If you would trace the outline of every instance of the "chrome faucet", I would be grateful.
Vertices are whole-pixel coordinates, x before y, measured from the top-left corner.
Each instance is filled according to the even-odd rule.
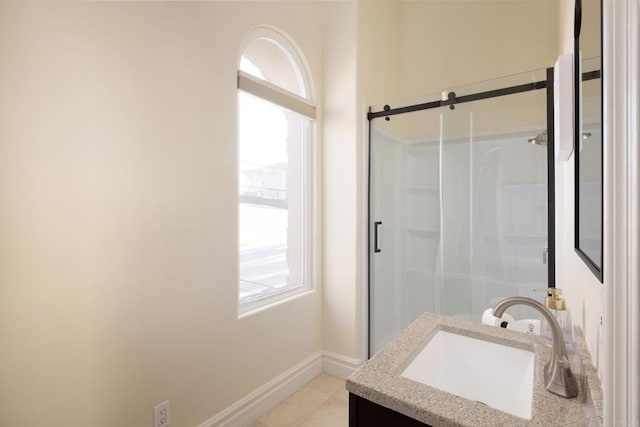
[[[509,307],[520,304],[534,308],[542,314],[549,323],[552,333],[552,354],[549,362],[545,365],[544,372],[544,380],[546,389],[550,392],[566,398],[577,397],[577,387],[576,382],[570,367],[563,335],[561,328],[557,320],[547,308],[539,302],[530,298],[524,297],[508,297],[499,302],[494,308],[492,314],[496,317],[500,318]]]

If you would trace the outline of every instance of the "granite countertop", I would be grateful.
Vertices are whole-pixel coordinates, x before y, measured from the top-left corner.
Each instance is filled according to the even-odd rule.
[[[539,336],[509,330],[441,315],[425,313],[385,346],[347,379],[347,390],[351,393],[430,425],[452,427],[503,426],[507,427],[528,426],[602,426],[603,421],[602,398],[602,388],[580,328],[574,328],[574,337],[583,363],[583,375],[576,374],[580,394],[575,398],[567,399],[555,395],[545,390],[543,382],[543,369],[551,354],[551,349],[544,344]],[[532,418],[527,420],[409,379],[400,375],[438,329],[518,348],[532,350],[535,354],[534,388],[532,402]]]

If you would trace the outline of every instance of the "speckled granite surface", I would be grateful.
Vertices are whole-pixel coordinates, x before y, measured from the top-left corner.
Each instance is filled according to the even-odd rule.
[[[584,378],[578,378],[580,392],[578,397],[568,400],[545,391],[543,380],[543,369],[550,357],[551,350],[536,336],[440,315],[425,313],[347,379],[347,390],[351,393],[433,426],[454,427],[502,426],[506,427],[529,426],[602,426],[603,415],[602,406],[602,389],[585,343],[582,331],[577,327],[575,336],[583,363]],[[402,377],[401,373],[438,330],[443,330],[514,347],[531,350],[536,354],[532,408],[532,419],[527,420]]]

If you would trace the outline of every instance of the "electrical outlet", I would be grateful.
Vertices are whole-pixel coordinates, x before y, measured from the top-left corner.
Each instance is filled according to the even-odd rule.
[[[169,427],[169,400],[161,403],[155,406],[154,407],[154,422],[153,427]]]

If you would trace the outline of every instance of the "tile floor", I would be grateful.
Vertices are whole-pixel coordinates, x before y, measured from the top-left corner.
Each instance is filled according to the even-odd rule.
[[[253,427],[348,427],[348,393],[345,388],[345,381],[324,373],[312,380],[280,404],[273,408],[256,423]]]

